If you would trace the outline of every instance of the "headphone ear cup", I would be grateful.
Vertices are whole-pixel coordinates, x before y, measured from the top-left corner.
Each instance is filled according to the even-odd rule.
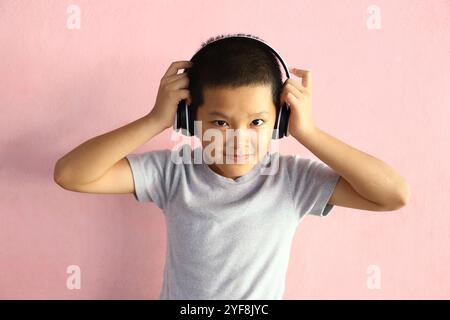
[[[272,135],[272,139],[279,139],[279,118],[280,120],[281,107],[277,107],[276,110],[276,115],[274,127]]]
[[[187,122],[189,126],[188,127],[188,132],[190,136],[194,136],[195,135],[194,126],[194,122],[195,118],[194,114],[193,109],[190,105],[186,105],[186,111],[188,115],[188,120]]]
[[[186,135],[187,124],[186,117],[186,101],[183,99],[178,103],[174,128],[176,132],[181,132],[181,134]]]
[[[274,130],[273,133],[272,138],[275,139],[280,139],[286,136],[286,137],[289,136],[288,131],[289,118],[290,114],[290,109],[285,102],[279,109],[277,113]]]
[[[288,129],[290,114],[291,111],[287,104],[285,103],[283,106],[283,110],[281,113],[281,118],[280,125],[281,131],[283,134],[281,137],[281,138],[289,136]]]

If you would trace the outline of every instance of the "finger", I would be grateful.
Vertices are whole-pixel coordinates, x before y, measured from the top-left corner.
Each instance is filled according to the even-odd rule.
[[[192,66],[192,62],[190,61],[174,61],[169,67],[163,77],[171,76],[172,75],[176,75],[179,69],[184,69]]]
[[[176,96],[179,102],[184,99],[187,103],[189,106],[191,103],[191,98],[190,91],[186,89],[181,89],[176,91]]]
[[[166,88],[170,90],[174,90],[182,88],[188,88],[189,80],[189,78],[187,77],[182,77],[182,78],[175,80],[167,84],[166,83]]]
[[[293,85],[289,83],[286,85],[287,95],[289,92],[293,94],[297,99],[302,100],[305,98],[305,93],[302,92],[298,90],[298,88]]]
[[[288,98],[287,98],[290,92],[294,97],[295,97],[297,101],[301,101],[305,98],[304,94],[299,91],[293,86],[289,84],[290,85],[287,85],[283,91],[281,98],[282,105],[283,104],[286,102],[288,102]]]
[[[290,78],[286,80],[285,85],[290,84],[294,86],[297,89],[304,94],[308,94],[309,93],[309,89],[305,87],[298,81]]]
[[[295,95],[290,92],[289,92],[286,98],[287,102],[289,105],[290,108],[292,105],[297,106],[300,102],[300,100],[296,97],[295,96]]]
[[[310,89],[312,85],[312,76],[310,71],[301,69],[294,68],[290,68],[289,70],[296,75],[302,78],[302,85],[307,88]]]
[[[187,77],[187,73],[181,73],[179,74],[174,75],[161,79],[161,81],[162,83],[169,84],[177,80],[181,79],[185,77]]]

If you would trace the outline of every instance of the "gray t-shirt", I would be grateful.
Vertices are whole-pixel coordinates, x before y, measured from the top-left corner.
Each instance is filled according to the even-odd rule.
[[[176,150],[155,150],[139,154],[130,154],[126,157],[130,164],[134,180],[136,201],[153,202],[162,210],[166,220],[167,232],[167,246],[163,285],[159,299],[282,299],[285,287],[285,279],[293,237],[298,223],[308,214],[325,217],[333,207],[328,202],[340,176],[327,165],[316,160],[303,158],[298,155],[282,155],[278,152],[268,153],[248,173],[234,180],[215,173],[203,159],[202,146],[192,149],[189,144],[185,144]]]

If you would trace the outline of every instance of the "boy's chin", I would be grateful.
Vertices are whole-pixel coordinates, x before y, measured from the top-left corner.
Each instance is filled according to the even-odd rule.
[[[255,164],[251,164],[245,163],[247,164],[223,164],[218,166],[223,174],[228,177],[236,177],[244,175],[253,168]]]

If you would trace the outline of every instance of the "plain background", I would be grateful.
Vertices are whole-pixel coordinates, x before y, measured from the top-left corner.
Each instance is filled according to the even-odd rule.
[[[55,161],[80,143],[133,121],[149,112],[154,104],[160,79],[172,61],[189,59],[205,40],[212,36],[239,32],[257,35],[273,46],[290,66],[310,70],[313,76],[313,109],[317,126],[341,140],[388,163],[411,184],[412,198],[407,206],[395,212],[372,212],[338,207],[326,218],[307,216],[299,226],[294,240],[286,285],[285,299],[347,299],[450,298],[449,252],[450,220],[448,205],[450,186],[450,137],[448,123],[450,116],[450,2],[446,0],[373,1],[136,1],[99,0],[95,1],[3,1],[0,5],[0,142],[0,299],[157,299],[161,288],[166,245],[166,231],[163,213],[152,203],[137,203],[132,195],[94,195],[66,191],[52,181]],[[173,147],[172,130],[167,130],[134,152]],[[315,158],[310,152],[290,136],[281,142],[281,152]],[[70,290],[66,287],[67,269],[71,264],[81,267],[81,290]],[[81,29],[68,29],[66,9],[73,3],[81,7]],[[381,29],[369,29],[367,24],[372,3],[381,9]],[[370,289],[371,266],[378,268],[381,288]]]

